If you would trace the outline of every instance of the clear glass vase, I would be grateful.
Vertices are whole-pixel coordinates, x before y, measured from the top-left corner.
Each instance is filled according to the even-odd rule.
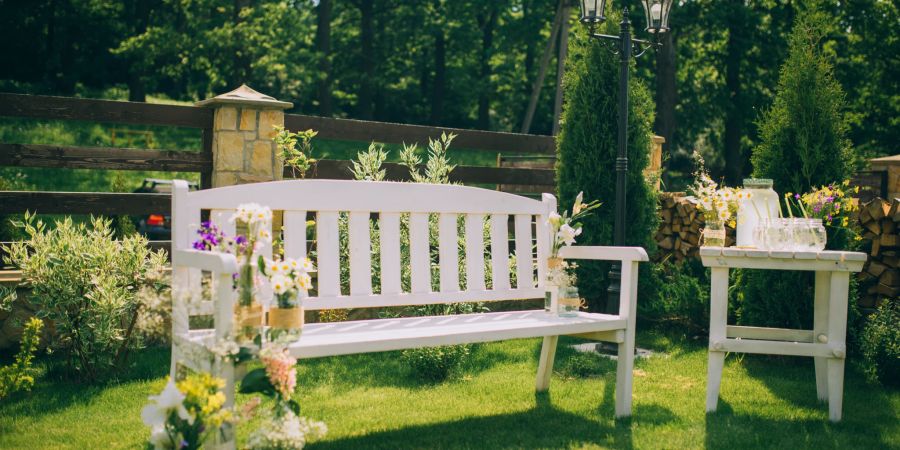
[[[259,290],[257,284],[257,264],[245,264],[240,266],[236,281],[238,298],[234,308],[233,325],[233,331],[235,342],[242,346],[253,345],[260,334],[264,323],[264,313],[262,305],[259,299]]]
[[[811,244],[810,249],[812,251],[819,252],[824,250],[827,242],[827,232],[822,220],[823,219],[808,219],[808,224]]]
[[[582,303],[579,296],[577,287],[571,286],[567,286],[558,288],[557,313],[559,317],[576,317]]]
[[[267,315],[268,335],[269,340],[278,343],[286,343],[296,341],[300,336],[304,322],[304,311],[302,305],[302,295],[297,289],[293,289],[281,294],[274,295],[274,302]]]
[[[726,232],[724,222],[720,220],[707,220],[702,233],[703,239],[703,246],[712,247],[724,247],[726,240]]]

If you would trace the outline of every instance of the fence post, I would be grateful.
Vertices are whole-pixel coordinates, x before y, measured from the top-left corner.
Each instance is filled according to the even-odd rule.
[[[282,179],[283,171],[283,164],[277,156],[273,139],[276,133],[273,126],[284,126],[284,110],[293,107],[292,103],[279,101],[270,96],[262,94],[244,85],[232,91],[198,102],[197,106],[210,107],[214,108],[212,146],[213,167],[212,176],[212,188],[238,184],[278,180]]]

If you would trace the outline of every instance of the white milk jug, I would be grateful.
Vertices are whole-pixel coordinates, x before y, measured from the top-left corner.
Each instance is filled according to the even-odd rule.
[[[745,192],[749,193],[749,199],[745,196],[738,202],[738,214],[736,228],[736,246],[743,247],[761,247],[754,240],[754,230],[763,218],[779,218],[779,200],[778,195],[773,189],[773,179],[743,179],[743,187]]]

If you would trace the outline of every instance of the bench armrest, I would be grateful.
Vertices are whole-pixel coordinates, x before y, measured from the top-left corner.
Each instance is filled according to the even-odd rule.
[[[238,267],[236,259],[234,255],[226,253],[209,251],[189,250],[174,250],[172,256],[173,263],[177,265],[181,265],[217,273],[238,273]]]
[[[647,253],[643,248],[639,247],[594,246],[568,246],[560,249],[559,256],[564,259],[575,259],[598,260],[619,261],[628,262],[635,261],[644,262],[649,260]]]

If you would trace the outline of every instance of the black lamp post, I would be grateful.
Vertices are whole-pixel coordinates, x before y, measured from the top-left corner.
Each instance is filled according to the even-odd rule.
[[[655,37],[650,41],[632,38],[628,7],[623,8],[619,37],[595,32],[597,25],[605,21],[606,0],[581,0],[582,11],[581,22],[589,26],[589,36],[601,42],[616,42],[610,50],[619,55],[620,65],[620,75],[618,97],[618,117],[617,156],[615,165],[616,181],[614,228],[614,246],[624,246],[626,221],[626,178],[628,165],[627,150],[628,138],[627,133],[629,96],[628,92],[629,64],[631,59],[641,56],[650,48],[656,48],[661,45],[658,41],[658,34],[668,31],[668,18],[673,0],[640,0],[645,13],[647,26],[645,30]],[[610,284],[608,290],[606,312],[614,314],[618,312],[619,298],[621,287],[621,264],[613,263],[609,274]],[[638,45],[638,51],[634,52],[634,45]]]

